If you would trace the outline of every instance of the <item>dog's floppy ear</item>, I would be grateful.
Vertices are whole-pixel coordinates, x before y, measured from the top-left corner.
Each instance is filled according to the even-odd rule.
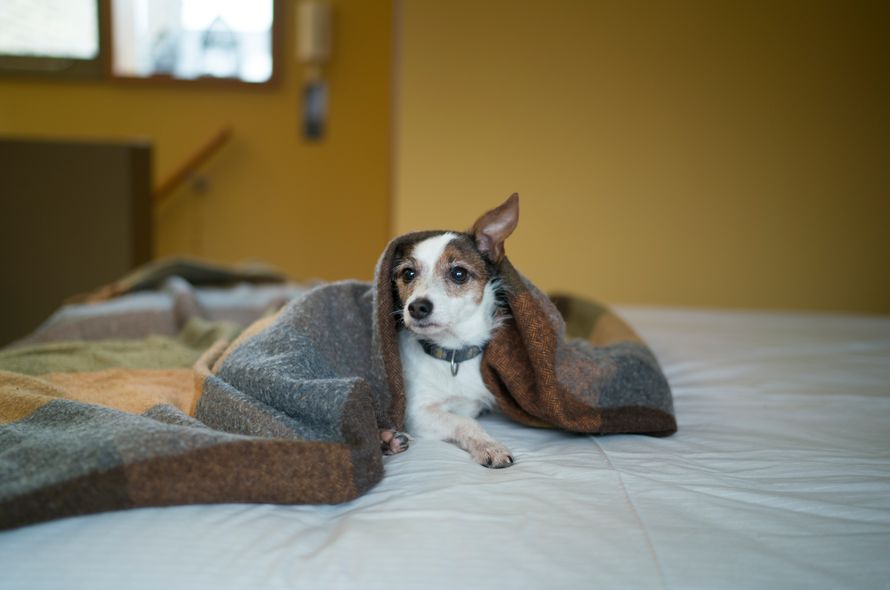
[[[504,252],[503,242],[512,234],[518,224],[519,208],[519,193],[513,193],[505,202],[480,217],[473,226],[470,232],[475,240],[477,248],[493,262],[498,263],[503,256]]]

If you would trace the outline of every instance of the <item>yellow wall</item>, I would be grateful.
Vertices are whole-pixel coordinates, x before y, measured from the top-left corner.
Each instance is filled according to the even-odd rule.
[[[232,125],[235,137],[202,171],[211,184],[202,196],[184,188],[156,213],[156,255],[192,254],[227,263],[254,257],[274,264],[297,278],[370,278],[377,257],[388,237],[390,177],[391,3],[335,0],[334,59],[327,70],[329,83],[329,125],[327,139],[321,144],[306,143],[300,135],[301,69],[295,58],[295,1],[285,0],[282,78],[278,87],[266,89],[223,89],[99,83],[40,82],[0,79],[0,133],[33,136],[106,138],[141,137],[153,140],[155,147],[155,183],[166,177],[224,125]]]
[[[561,289],[616,302],[678,305],[890,311],[890,34],[887,2],[716,2],[709,0],[663,2],[487,0],[407,0],[397,3],[398,51],[394,231],[433,227],[468,228],[476,215],[517,190],[521,195],[521,224],[506,248],[515,265],[546,289]]]

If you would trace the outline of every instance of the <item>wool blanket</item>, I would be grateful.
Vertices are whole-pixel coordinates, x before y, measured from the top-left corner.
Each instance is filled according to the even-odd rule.
[[[261,265],[220,266],[186,258],[165,258],[142,266],[123,277],[88,294],[72,297],[29,335],[14,342],[9,346],[25,346],[59,341],[117,339],[138,339],[153,335],[176,336],[190,319],[197,317],[210,321],[229,321],[245,327],[270,310],[277,311],[287,301],[308,290],[308,286],[283,281],[281,275]]]
[[[374,282],[347,281],[319,286],[232,338],[233,333],[212,324],[192,325],[179,338],[161,337],[140,341],[46,344],[0,351],[0,528],[10,528],[62,517],[126,508],[197,503],[339,503],[361,496],[384,476],[378,428],[402,428],[405,403],[397,340],[399,303],[392,284],[392,263],[402,247],[435,234],[426,232],[401,236],[390,243],[377,265]],[[498,268],[506,288],[510,318],[487,346],[482,363],[483,377],[503,413],[521,424],[595,434],[634,433],[663,436],[676,432],[670,388],[653,354],[620,318],[598,305],[566,297],[549,300],[503,258]],[[65,352],[84,357],[74,361]]]

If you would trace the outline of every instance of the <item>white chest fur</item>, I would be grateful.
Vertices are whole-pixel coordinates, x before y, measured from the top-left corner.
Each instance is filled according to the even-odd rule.
[[[426,432],[426,421],[420,418],[425,409],[435,409],[463,416],[474,417],[493,406],[495,400],[482,381],[480,369],[482,354],[460,363],[457,375],[452,375],[449,362],[437,359],[425,353],[417,338],[408,331],[403,330],[400,334],[400,349],[406,399],[406,426],[409,434],[417,437],[434,436],[432,432]]]

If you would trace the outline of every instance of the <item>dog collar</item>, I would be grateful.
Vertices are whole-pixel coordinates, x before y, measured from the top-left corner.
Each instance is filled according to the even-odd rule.
[[[473,358],[483,353],[484,347],[476,346],[470,346],[459,349],[453,349],[445,348],[427,340],[420,340],[420,343],[425,353],[437,359],[450,362],[450,366],[452,375],[456,376],[458,372],[460,363]]]

